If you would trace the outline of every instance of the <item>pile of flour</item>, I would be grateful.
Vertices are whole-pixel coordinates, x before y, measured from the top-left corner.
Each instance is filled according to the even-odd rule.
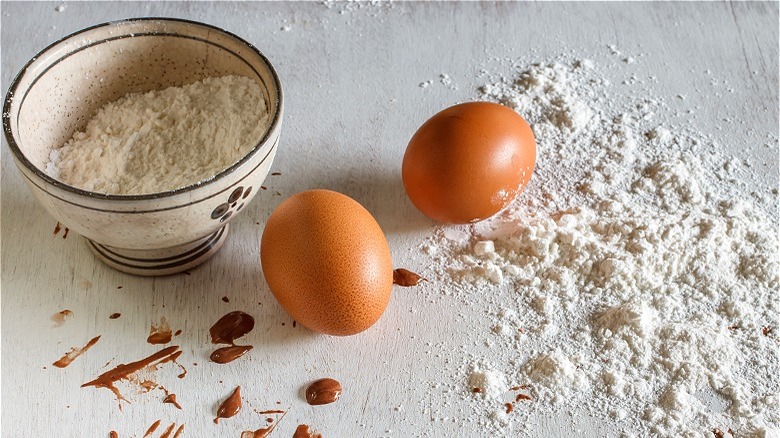
[[[460,390],[484,415],[486,425],[501,429],[521,425],[531,413],[583,407],[596,417],[608,416],[625,436],[712,436],[715,429],[741,436],[776,436],[780,431],[780,251],[778,240],[777,190],[751,194],[736,183],[747,164],[735,158],[718,155],[709,136],[655,120],[664,100],[638,95],[622,106],[610,99],[611,84],[600,75],[596,63],[586,59],[532,65],[521,69],[515,77],[492,81],[481,89],[483,99],[500,102],[518,111],[533,127],[539,146],[537,169],[528,190],[506,211],[482,223],[459,228],[443,227],[422,246],[447,296],[469,306],[470,312],[490,314],[492,330],[485,334],[486,351],[466,358]],[[514,401],[512,385],[526,385],[531,396],[508,413],[504,403]]]
[[[237,161],[251,150],[270,126],[271,118],[260,86],[253,80],[240,76],[226,76],[205,79],[185,86],[168,88],[163,90],[129,94],[102,107],[88,123],[84,132],[78,132],[60,148],[52,150],[46,171],[49,175],[70,185],[86,190],[110,194],[147,194],[176,189],[210,178]]]

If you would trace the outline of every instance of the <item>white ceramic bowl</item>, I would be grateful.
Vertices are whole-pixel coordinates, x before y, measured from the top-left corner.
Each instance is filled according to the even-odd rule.
[[[101,24],[72,34],[44,49],[23,68],[11,85],[4,105],[3,126],[10,149],[26,182],[42,206],[66,227],[88,239],[88,245],[98,258],[118,270],[139,275],[166,275],[192,268],[212,256],[225,241],[229,223],[256,194],[268,172],[276,152],[281,127],[283,104],[281,84],[273,66],[255,47],[231,33],[205,24],[177,19],[143,18]],[[250,152],[233,165],[208,179],[176,190],[144,195],[109,195],[78,189],[51,178],[44,171],[51,149],[65,143],[103,105],[131,92],[141,92],[192,83],[209,76],[242,75],[257,81],[263,91],[267,106],[273,115],[271,126],[262,138],[248,140],[257,143]]]

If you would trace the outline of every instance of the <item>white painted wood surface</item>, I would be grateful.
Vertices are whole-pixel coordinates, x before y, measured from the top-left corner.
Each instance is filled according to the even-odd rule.
[[[261,428],[265,419],[248,409],[216,426],[212,423],[218,402],[241,384],[246,405],[259,409],[290,409],[273,436],[291,436],[296,424],[308,423],[328,437],[389,436],[486,436],[474,420],[481,414],[460,392],[446,392],[464,382],[441,381],[464,366],[444,359],[436,351],[482,342],[490,327],[465,325],[456,314],[477,311],[437,297],[436,284],[396,290],[386,314],[372,330],[351,338],[318,336],[293,323],[269,293],[260,271],[258,242],[263,223],[276,205],[289,195],[308,188],[331,188],[353,196],[375,215],[388,236],[396,265],[424,272],[426,267],[416,248],[433,226],[406,199],[400,179],[400,163],[406,143],[419,124],[442,107],[475,97],[482,67],[499,74],[512,72],[510,60],[522,57],[545,61],[565,52],[607,57],[607,44],[616,44],[625,54],[641,54],[641,75],[655,78],[654,89],[667,96],[682,94],[704,110],[694,124],[702,130],[717,132],[724,149],[745,130],[776,132],[778,120],[778,3],[607,4],[563,3],[526,4],[342,3],[2,3],[2,91],[29,58],[56,39],[95,23],[137,16],[165,16],[193,19],[220,26],[252,42],[274,62],[284,83],[287,111],[278,155],[265,191],[234,221],[227,244],[211,261],[189,274],[153,279],[132,277],[109,269],[94,258],[78,235],[51,235],[56,222],[35,203],[16,170],[4,139],[2,152],[2,436],[106,437],[111,429],[123,436],[140,436],[158,418],[163,422],[155,437],[171,422],[185,423],[185,436],[239,436],[241,430]],[[183,333],[173,341],[185,351],[180,362],[190,371],[183,381],[173,367],[162,366],[155,379],[177,394],[183,411],[161,403],[162,393],[137,394],[125,387],[131,401],[121,413],[110,391],[79,386],[116,364],[139,359],[160,349],[145,342],[151,325],[164,317]],[[210,363],[209,326],[222,315],[237,308],[251,313],[258,323],[245,340],[256,348],[229,366]],[[506,435],[550,436],[615,435],[620,427],[566,411],[538,419]],[[328,375],[344,382],[344,397],[332,406],[309,407],[301,397],[305,383]],[[777,151],[760,144],[752,148],[729,151],[766,170],[750,184],[777,188]],[[101,334],[99,343],[65,370],[51,366],[63,353]],[[718,96],[709,94],[709,69],[734,90]],[[56,328],[49,316],[67,308],[74,316]],[[455,87],[440,85],[439,74],[449,74]],[[424,90],[419,84],[430,79],[434,83]],[[123,314],[118,320],[108,318],[114,311]],[[742,123],[720,123],[729,117]]]

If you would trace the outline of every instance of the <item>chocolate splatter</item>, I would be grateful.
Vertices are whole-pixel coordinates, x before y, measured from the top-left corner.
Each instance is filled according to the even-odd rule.
[[[101,336],[99,335],[89,341],[85,346],[80,348],[74,347],[57,361],[53,363],[54,366],[60,368],[64,368],[71,364],[76,358],[87,351],[93,346],[97,343]]]
[[[177,402],[176,394],[170,393],[171,394],[167,394],[163,400],[163,403],[168,403],[172,404],[177,408],[180,410],[182,409],[181,405]]]
[[[165,317],[162,317],[159,325],[152,324],[150,327],[150,333],[147,339],[147,342],[154,345],[165,344],[171,342],[172,338],[172,332],[170,327]]]
[[[73,311],[66,309],[51,315],[51,319],[54,323],[54,325],[58,327],[62,325],[66,320],[73,316]]]
[[[393,283],[397,285],[405,287],[409,287],[418,285],[422,281],[428,281],[416,273],[410,271],[403,268],[398,268],[393,271]]]
[[[264,411],[257,411],[255,412],[261,415],[276,414],[283,414],[287,412],[283,410],[266,410]]]
[[[307,403],[310,405],[320,405],[333,403],[339,399],[342,393],[342,387],[339,381],[329,378],[323,378],[313,382],[307,387],[305,392]]]
[[[212,343],[217,344],[233,344],[235,339],[242,337],[253,329],[255,322],[253,317],[241,311],[234,311],[225,315],[216,322],[210,329],[210,334],[212,339]]]
[[[174,429],[176,425],[176,423],[172,423],[163,433],[160,437],[161,438],[169,438]]]
[[[106,388],[112,391],[117,398],[121,411],[121,401],[126,400],[115,385],[115,383],[121,380],[127,380],[133,374],[145,368],[150,367],[156,370],[156,366],[168,362],[175,362],[182,352],[178,346],[171,346],[157,352],[141,360],[125,364],[119,364],[114,368],[100,375],[95,379],[81,385],[81,387],[93,386],[97,388]]]
[[[217,411],[217,415],[214,420],[214,424],[218,424],[218,420],[221,418],[229,418],[237,414],[240,410],[242,406],[241,396],[240,391],[240,386],[237,386],[231,395],[220,404]]]
[[[267,438],[270,434],[286,415],[285,411],[281,416],[276,423],[266,428],[261,428],[254,431],[243,431],[240,438]]]
[[[161,420],[157,420],[148,428],[143,437],[144,438],[150,437],[152,433],[156,431],[156,430],[159,426],[161,422]]]
[[[210,329],[210,335],[214,344],[230,344],[231,346],[218,349],[212,353],[210,357],[212,361],[222,364],[228,363],[242,356],[253,348],[250,346],[236,346],[235,340],[245,335],[253,329],[255,322],[252,316],[240,311],[235,311],[227,314],[220,318]]]
[[[321,434],[310,431],[309,426],[305,424],[300,424],[296,429],[294,433],[293,438],[322,438]]]
[[[237,359],[242,356],[253,348],[252,346],[236,346],[234,345],[229,347],[225,347],[215,350],[210,356],[210,358],[213,362],[221,364],[225,364]]]

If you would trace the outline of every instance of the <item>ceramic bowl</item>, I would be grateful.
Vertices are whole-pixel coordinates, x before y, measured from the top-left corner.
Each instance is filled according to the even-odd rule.
[[[64,226],[86,238],[89,248],[99,259],[118,270],[137,275],[164,275],[184,271],[205,261],[221,247],[227,236],[229,224],[259,190],[275,156],[281,128],[283,105],[281,84],[273,66],[255,47],[233,34],[206,24],[176,19],[145,18],[106,23],[77,32],[49,46],[33,58],[21,71],[11,85],[4,105],[3,126],[10,149],[24,179],[41,205]],[[77,131],[83,129],[90,118],[101,106],[126,94],[187,84],[210,76],[241,75],[255,80],[263,91],[267,106],[273,115],[271,126],[262,138],[248,139],[256,144],[249,153],[231,166],[208,179],[182,188],[159,193],[139,195],[109,195],[78,189],[50,177],[44,171],[52,148],[62,145]]]

